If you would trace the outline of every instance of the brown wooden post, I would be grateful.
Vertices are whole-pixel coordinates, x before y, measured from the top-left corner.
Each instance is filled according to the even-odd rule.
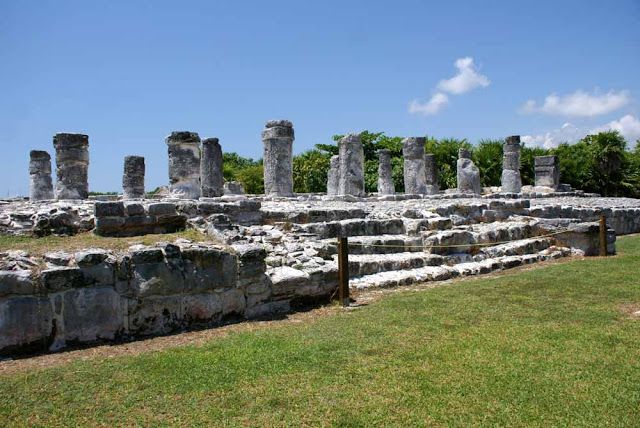
[[[348,241],[347,237],[338,237],[338,251],[339,287],[339,298],[342,306],[346,307],[350,305],[349,288],[349,276],[348,253]]]
[[[607,243],[607,231],[606,218],[604,215],[600,215],[599,226],[599,242],[600,246],[599,255],[606,258],[608,252]]]

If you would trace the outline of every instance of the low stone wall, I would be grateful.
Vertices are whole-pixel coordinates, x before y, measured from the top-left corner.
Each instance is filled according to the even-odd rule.
[[[100,249],[85,250],[74,254],[60,253],[49,254],[46,259],[37,261],[46,265],[46,269],[0,271],[0,355],[53,351],[72,345],[164,334],[191,327],[217,325],[230,317],[249,318],[289,309],[289,301],[279,296],[273,300],[271,281],[265,273],[265,251],[258,245],[241,245],[228,249],[200,244],[166,244],[162,246],[135,247],[125,254],[116,254]]]
[[[104,202],[96,201],[95,206],[95,233],[102,236],[112,236],[121,237],[151,234],[159,234],[177,232],[185,229],[187,217],[177,213],[175,203],[165,202],[150,203],[146,205],[140,202]]]

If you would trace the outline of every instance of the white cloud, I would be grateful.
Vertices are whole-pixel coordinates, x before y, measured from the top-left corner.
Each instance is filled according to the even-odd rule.
[[[605,94],[598,94],[595,90],[592,95],[581,90],[577,90],[576,92],[562,96],[556,94],[552,94],[546,97],[543,104],[539,105],[533,100],[529,100],[522,106],[521,111],[525,113],[543,113],[557,115],[577,117],[592,117],[613,112],[621,108],[630,102],[630,98],[627,91],[610,91]]]
[[[409,113],[416,114],[428,115],[432,115],[440,111],[443,107],[449,103],[449,99],[447,95],[442,93],[435,93],[426,103],[422,103],[417,100],[412,101],[409,106]]]
[[[490,83],[489,79],[485,76],[478,73],[471,57],[464,57],[456,60],[454,65],[458,68],[458,72],[453,78],[441,80],[437,86],[437,91],[427,102],[422,102],[418,100],[414,100],[409,104],[408,109],[409,113],[414,114],[420,114],[426,116],[436,114],[450,102],[448,94],[459,95],[467,92],[479,87],[487,87]]]
[[[479,87],[487,87],[490,83],[489,79],[485,76],[478,73],[475,66],[473,58],[469,57],[463,57],[465,58],[460,58],[455,61],[455,66],[458,70],[458,72],[453,78],[441,80],[437,85],[437,89],[441,91],[457,95],[465,93]]]
[[[587,135],[610,130],[618,130],[628,143],[628,147],[634,147],[636,140],[640,139],[640,120],[631,114],[627,114],[619,119],[590,129],[579,128],[570,123],[566,123],[560,128],[536,135],[526,135],[521,137],[522,141],[529,146],[538,146],[546,148],[553,148],[562,143],[575,143]]]
[[[615,130],[625,137],[630,146],[634,146],[637,139],[640,139],[640,120],[631,114],[628,114],[617,120],[612,121],[607,124],[597,127],[591,130],[590,133],[595,133],[610,130]]]

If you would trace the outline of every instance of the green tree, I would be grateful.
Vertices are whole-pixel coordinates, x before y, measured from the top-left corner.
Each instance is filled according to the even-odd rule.
[[[293,174],[294,192],[301,193],[311,193],[326,192],[327,186],[327,174],[329,169],[331,153],[330,152],[313,149],[293,157]]]

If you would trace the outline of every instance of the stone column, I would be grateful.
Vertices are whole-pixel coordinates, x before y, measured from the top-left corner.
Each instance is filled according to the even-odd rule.
[[[535,186],[546,187],[552,188],[553,190],[557,190],[560,185],[560,175],[559,160],[557,156],[550,155],[552,156],[538,156],[534,158],[535,168]]]
[[[437,165],[435,159],[435,155],[431,154],[425,154],[425,166],[426,188],[426,194],[431,195],[438,194],[440,190],[439,185],[438,174],[438,170]]]
[[[395,195],[395,190],[392,173],[391,154],[389,150],[385,149],[380,149],[378,152],[379,159],[378,178],[378,195]]]
[[[404,175],[405,194],[426,194],[425,153],[425,148],[426,138],[422,137],[408,137],[403,140]]]
[[[264,147],[263,166],[264,164],[264,180],[265,194],[275,196],[293,196],[292,147],[294,139],[294,130],[291,122],[287,120],[271,120],[266,123],[265,128],[262,132],[262,139]]]
[[[201,181],[201,195],[204,197],[218,197],[224,195],[223,164],[223,156],[221,147],[218,138],[207,138],[202,141],[202,148],[200,169]]]
[[[339,155],[335,155],[330,158],[330,165],[327,176],[327,196],[334,196],[338,195],[339,191],[340,165]]]
[[[471,153],[468,149],[460,148],[459,151],[459,157],[457,163],[457,188],[460,193],[471,193],[480,194],[481,190],[479,170],[475,165],[471,159]]]
[[[170,190],[174,195],[187,199],[197,199],[200,195],[200,138],[197,133],[184,131],[174,131],[165,140],[168,147],[169,174]]]
[[[348,195],[360,197],[365,197],[364,174],[364,153],[359,134],[348,134],[339,141],[339,157],[340,167],[339,186],[338,195]]]
[[[522,186],[520,171],[520,150],[521,152],[520,136],[511,136],[506,138],[503,148],[503,169],[501,178],[502,192],[505,193],[520,193]]]
[[[45,200],[49,200],[54,199],[51,170],[51,157],[47,151],[31,150],[30,155],[29,171],[30,177],[30,201]]]
[[[88,140],[88,136],[81,134],[57,133],[53,139],[53,143],[56,153],[56,170],[57,174],[56,191],[56,199],[88,199],[88,169],[89,163]]]
[[[125,156],[124,161],[124,170],[122,182],[123,184],[123,199],[144,199],[145,195],[145,187],[144,183],[145,177],[145,159],[141,156]]]

